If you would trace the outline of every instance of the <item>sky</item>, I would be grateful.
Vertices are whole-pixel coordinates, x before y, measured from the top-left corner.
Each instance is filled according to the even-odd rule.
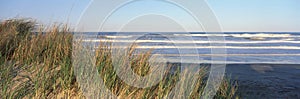
[[[300,32],[300,0],[205,0],[212,11],[219,25],[224,32]],[[204,31],[205,29],[199,27],[193,17],[188,15],[188,14],[178,7],[166,4],[161,4],[158,2],[153,2],[156,0],[147,0],[147,2],[139,2],[126,5],[111,15],[106,21],[105,30],[108,31],[116,31],[116,27],[121,27],[126,31],[179,31],[184,28],[188,31]],[[38,23],[47,25],[55,23],[65,23],[69,24],[73,27],[78,28],[77,24],[83,21],[81,16],[86,15],[85,25],[83,31],[99,31],[99,27],[95,28],[87,28],[89,27],[98,26],[100,20],[98,20],[91,15],[100,15],[104,13],[98,10],[92,11],[98,13],[96,14],[85,15],[85,11],[92,5],[90,0],[0,0],[0,19],[3,20],[13,18],[31,18],[37,20]],[[96,9],[105,9],[114,5],[105,5]],[[150,15],[140,15],[148,11]],[[198,6],[194,6],[191,8],[201,8]],[[127,23],[124,27],[122,23]],[[107,2],[104,0],[100,1],[103,2]],[[193,0],[189,1],[193,3]]]

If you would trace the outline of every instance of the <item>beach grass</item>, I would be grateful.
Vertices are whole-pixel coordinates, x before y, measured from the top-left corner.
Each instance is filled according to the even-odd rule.
[[[76,79],[72,65],[72,58],[73,38],[72,33],[67,25],[55,25],[43,28],[41,27],[37,28],[34,21],[30,19],[11,19],[1,22],[0,29],[0,76],[0,93],[1,99],[20,98],[86,98],[80,88],[77,80]],[[152,87],[142,88],[133,87],[127,84],[119,78],[113,66],[111,49],[108,43],[103,42],[99,45],[100,47],[95,51],[96,67],[106,87],[114,94],[121,98],[153,98],[160,99],[172,95],[171,93],[179,79],[180,72],[184,75],[189,76],[187,71],[181,71],[178,69],[172,71],[172,65],[168,65],[165,73],[166,75],[159,83]],[[151,56],[151,50],[142,52],[138,54],[133,54],[136,46],[129,46],[128,56],[120,56],[120,64],[125,64],[124,60],[128,59],[132,70],[137,74],[141,76],[146,76],[151,70],[149,60]],[[214,98],[221,99],[238,98],[236,94],[237,84],[235,81],[231,81],[229,78],[225,78],[222,83]],[[195,86],[193,86],[191,93],[186,93],[190,95],[186,98],[200,98],[206,83],[207,73],[208,67],[203,66],[199,71],[199,77],[194,80]],[[187,89],[180,88],[175,90],[180,93],[185,93]]]

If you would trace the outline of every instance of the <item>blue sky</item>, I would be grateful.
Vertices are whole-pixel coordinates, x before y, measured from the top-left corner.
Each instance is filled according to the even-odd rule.
[[[245,31],[270,32],[274,31],[295,32],[300,32],[300,0],[207,0],[208,5],[210,6],[217,18],[223,31]],[[35,19],[40,23],[45,24],[56,23],[54,22],[63,23],[67,23],[75,26],[79,20],[80,17],[83,12],[88,6],[91,0],[0,0],[0,19],[3,20],[16,17],[20,17],[31,18]],[[118,21],[124,21],[124,17],[128,16],[133,9],[127,8],[128,9],[123,9],[121,13],[127,13],[122,16],[122,18],[117,16],[112,20],[116,21],[111,25],[118,25]],[[186,24],[191,24],[193,20],[192,20],[187,16],[182,16],[183,19],[185,19]],[[148,3],[137,7],[134,9],[138,9],[147,6],[157,7]],[[174,15],[180,14],[177,10],[173,10]],[[164,31],[163,27],[156,31]],[[157,9],[159,9],[164,6],[158,6]],[[167,24],[159,24],[156,26],[163,25],[162,26]],[[87,31],[92,31],[90,30],[84,30]]]

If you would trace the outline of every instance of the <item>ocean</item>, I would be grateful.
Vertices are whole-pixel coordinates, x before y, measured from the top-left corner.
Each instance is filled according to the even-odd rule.
[[[210,63],[215,62],[215,63],[238,64],[300,64],[300,33],[294,32],[234,32],[216,33],[194,32],[187,33],[179,32],[111,32],[86,32],[80,34],[83,38],[84,43],[98,45],[101,41],[106,42],[111,42],[113,48],[123,48],[127,47],[133,43],[137,45],[136,50],[148,50],[153,49],[152,54],[155,55],[163,56],[164,60],[176,63],[180,62],[189,63]],[[215,60],[216,58],[211,57],[222,57],[222,60]]]

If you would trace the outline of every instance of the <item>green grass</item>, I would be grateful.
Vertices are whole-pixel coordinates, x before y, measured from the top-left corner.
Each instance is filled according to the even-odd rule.
[[[73,71],[72,64],[72,35],[68,27],[64,25],[56,25],[46,28],[38,29],[37,33],[33,32],[35,22],[29,19],[12,19],[1,22],[0,29],[0,71],[1,75],[0,80],[0,95],[2,99],[13,98],[85,98],[80,89]],[[165,98],[175,86],[179,79],[179,71],[175,71],[173,75],[169,74],[171,66],[167,66],[166,76],[156,85],[148,88],[138,88],[128,85],[117,76],[112,63],[111,48],[107,44],[101,43],[100,48],[96,50],[96,64],[98,71],[106,86],[113,93],[120,98]],[[129,59],[131,65],[131,69],[140,76],[144,76],[151,72],[149,60],[151,55],[151,50],[143,52],[138,55],[131,54],[135,51],[135,46],[131,46],[129,52],[129,56],[120,56],[120,64],[126,59]],[[222,83],[220,88],[215,98],[220,99],[237,98],[235,94],[237,88],[237,84],[229,79],[225,79]],[[199,77],[195,81],[196,85],[191,94],[189,93],[189,98],[199,98],[205,86],[207,68],[204,67],[199,70]],[[185,89],[177,89],[177,91],[184,93]],[[183,72],[186,76],[188,76],[188,72]]]

